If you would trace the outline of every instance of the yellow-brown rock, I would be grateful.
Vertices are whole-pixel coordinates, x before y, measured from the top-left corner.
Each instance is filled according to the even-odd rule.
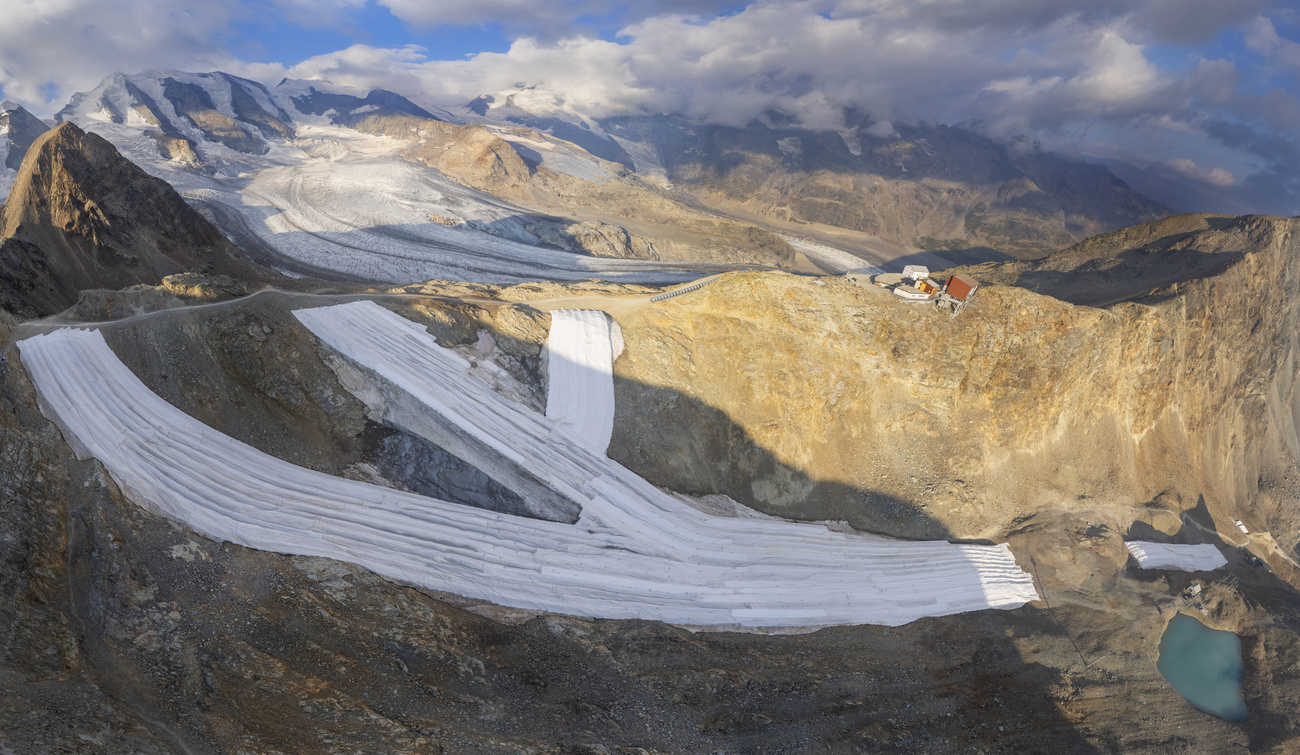
[[[1287,487],[1297,450],[1295,377],[1297,259],[1293,219],[1246,217],[1184,242],[1205,255],[1232,255],[1222,272],[1105,309],[1077,306],[1018,287],[986,286],[956,319],[930,306],[905,303],[883,289],[858,287],[843,279],[817,279],[778,273],[732,273],[697,292],[620,314],[628,351],[616,364],[619,416],[611,455],[668,487],[702,493],[723,492],[770,513],[803,518],[845,519],[861,528],[907,536],[1000,537],[1031,516],[1088,502],[1137,507],[1159,499],[1174,510],[1191,509],[1202,498],[1218,523],[1244,517],[1278,533],[1284,549],[1295,545],[1297,512],[1266,503]]]

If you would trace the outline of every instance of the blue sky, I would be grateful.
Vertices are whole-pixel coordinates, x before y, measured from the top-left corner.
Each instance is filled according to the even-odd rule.
[[[638,3],[570,0],[230,0],[218,3],[179,3],[175,0],[60,0],[6,0],[7,19],[0,27],[0,92],[44,117],[58,110],[73,92],[88,90],[109,73],[165,69],[229,71],[274,85],[281,77],[320,78],[351,86],[387,88],[432,104],[463,104],[475,96],[528,83],[530,109],[562,108],[593,118],[619,113],[676,112],[709,122],[743,123],[768,108],[788,112],[810,128],[837,129],[845,107],[870,112],[887,132],[889,122],[979,122],[991,138],[1029,134],[1050,149],[1107,164],[1135,187],[1179,209],[1300,213],[1300,8],[1269,0],[761,0],[749,4],[711,0],[644,0]]]
[[[380,48],[398,48],[413,44],[423,47],[431,60],[460,60],[482,52],[504,53],[509,50],[511,39],[500,22],[487,21],[453,26],[415,26],[398,18],[386,7],[370,1],[363,7],[349,13],[345,23],[310,24],[290,17],[278,9],[270,8],[266,13],[232,24],[232,29],[218,38],[241,58],[252,62],[269,63],[281,62],[290,64],[359,44]]]

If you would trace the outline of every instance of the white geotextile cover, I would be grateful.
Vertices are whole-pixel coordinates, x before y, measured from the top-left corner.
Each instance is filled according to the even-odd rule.
[[[1125,543],[1128,550],[1142,569],[1166,569],[1188,571],[1211,571],[1226,566],[1227,562],[1222,553],[1212,544],[1189,545],[1185,544],[1167,544],[1138,541]]]
[[[548,365],[548,393],[546,416],[556,421],[583,447],[599,455],[604,455],[612,436],[614,413],[614,395],[611,366],[615,357],[610,319],[604,312],[592,310],[558,310],[551,313],[551,326],[547,343]]]
[[[434,408],[581,503],[585,512],[577,525],[515,517],[331,476],[289,464],[206,427],[153,394],[116,357],[97,331],[65,329],[20,341],[21,357],[41,395],[43,409],[73,443],[98,459],[131,498],[162,511],[210,537],[285,554],[321,556],[352,562],[388,577],[508,606],[595,617],[652,619],[691,626],[804,628],[863,623],[898,625],[920,618],[992,607],[1015,607],[1038,596],[1006,545],[976,546],[934,542],[883,541],[829,530],[820,525],[715,517],[693,510],[618,465],[581,447],[544,417],[504,399],[467,374],[469,364],[436,344],[423,328],[368,302],[297,312],[299,318],[333,347]]]

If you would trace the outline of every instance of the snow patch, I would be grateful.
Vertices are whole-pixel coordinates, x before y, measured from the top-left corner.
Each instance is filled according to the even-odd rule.
[[[874,271],[872,274],[884,273],[884,270],[872,266],[866,265],[863,259],[850,253],[838,249],[797,237],[781,234],[781,238],[785,240],[796,251],[804,254],[812,262],[828,272],[840,274],[853,270],[868,268]]]

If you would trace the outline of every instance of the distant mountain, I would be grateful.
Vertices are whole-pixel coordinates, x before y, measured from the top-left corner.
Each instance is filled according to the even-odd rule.
[[[358,91],[317,82],[284,81],[272,90],[257,82],[220,72],[196,73],[169,71],[111,75],[89,92],[76,94],[55,117],[57,122],[75,122],[84,126],[120,126],[124,135],[142,127],[161,157],[184,169],[216,171],[232,165],[236,169],[247,164],[247,157],[266,156],[278,141],[294,138],[298,124],[327,124],[353,126],[362,117],[380,115],[408,115],[437,120],[437,116],[398,94],[382,90]]]
[[[793,125],[789,119],[771,113],[742,128],[701,124],[670,116],[609,118],[601,121],[602,129],[618,142],[640,144],[674,183],[718,209],[735,209],[789,224],[816,224],[844,228],[933,250],[949,250],[986,245],[1020,256],[1038,256],[1096,234],[1168,216],[1174,211],[1135,192],[1104,167],[1046,152],[1026,139],[1001,144],[963,127],[877,123],[865,115],[849,113],[847,128],[840,131],[815,131]]]
[[[876,121],[866,114],[847,110],[844,129],[818,131],[799,126],[792,116],[769,111],[742,128],[703,123],[672,115],[587,118],[567,109],[561,98],[536,86],[521,86],[477,97],[463,108],[466,118],[491,123],[522,125],[567,140],[594,154],[646,175],[661,175],[716,211],[769,222],[794,233],[817,226],[843,229],[960,258],[967,247],[992,247],[1015,256],[1037,257],[1099,233],[1168,216],[1174,210],[1137,193],[1103,166],[1048,153],[1025,137],[999,143],[980,134],[975,126],[907,125]]]
[[[602,159],[620,164],[630,170],[636,170],[636,160],[620,143],[604,132],[599,123],[556,106],[545,93],[538,94],[534,87],[518,87],[512,90],[481,95],[464,106],[478,121],[522,126],[568,141]]]
[[[8,100],[0,101],[0,166],[15,171],[19,168],[28,149],[35,140],[49,128],[46,124],[31,114],[19,105]]]
[[[356,89],[319,81],[284,80],[272,88],[228,74],[169,71],[111,75],[89,92],[76,94],[56,118],[104,136],[137,163],[212,210],[212,217],[249,249],[279,259],[283,269],[299,274],[404,283],[439,277],[509,281],[548,277],[590,277],[600,271],[655,275],[656,266],[595,265],[580,258],[601,257],[654,261],[747,263],[778,266],[794,264],[794,253],[786,242],[766,230],[684,206],[679,195],[569,141],[512,123],[467,123],[465,118],[382,89]],[[502,262],[485,269],[484,254]]]
[[[53,314],[73,305],[83,289],[120,288],[140,283],[157,284],[167,275],[190,271],[245,274],[257,270],[236,247],[185,202],[166,182],[148,175],[122,156],[109,142],[68,122],[41,135],[33,144],[0,215],[0,306],[22,317]]]

